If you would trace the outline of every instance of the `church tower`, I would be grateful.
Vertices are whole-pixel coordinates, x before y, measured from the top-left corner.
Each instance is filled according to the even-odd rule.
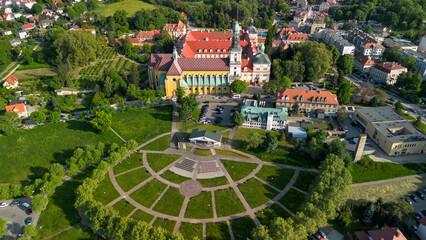
[[[233,27],[233,33],[232,44],[229,50],[230,54],[229,56],[230,58],[230,77],[231,79],[235,79],[241,76],[242,46],[241,48],[240,41],[240,27],[237,21]]]

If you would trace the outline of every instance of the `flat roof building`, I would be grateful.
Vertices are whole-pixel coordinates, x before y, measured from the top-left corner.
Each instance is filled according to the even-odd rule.
[[[241,112],[244,118],[243,128],[244,127],[259,128],[268,130],[272,130],[274,129],[279,130],[285,128],[288,118],[288,110],[286,107],[272,108],[268,108],[258,107],[258,101],[250,99],[244,99],[243,104],[241,108]]]
[[[404,50],[410,50],[417,51],[418,47],[418,46],[414,44],[410,41],[404,39],[390,38],[386,38],[383,43],[385,46],[390,48],[395,47],[399,47]]]
[[[413,57],[416,60],[418,67],[419,72],[423,78],[424,81],[426,81],[426,54],[424,53],[418,52],[411,49],[407,49],[409,50],[397,50],[401,53],[406,57],[409,56]]]

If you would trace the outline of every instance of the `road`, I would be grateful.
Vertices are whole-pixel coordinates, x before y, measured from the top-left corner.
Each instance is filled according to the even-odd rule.
[[[1,76],[7,72],[13,65],[14,64],[19,61],[20,62],[16,65],[16,66],[9,74],[5,76],[2,80],[4,80],[14,73],[20,66],[24,60],[18,61],[20,60],[21,53],[20,53],[15,61],[10,64],[2,73],[0,76]],[[33,51],[34,51],[38,48],[41,43],[42,42],[38,42],[34,48],[33,47]]]

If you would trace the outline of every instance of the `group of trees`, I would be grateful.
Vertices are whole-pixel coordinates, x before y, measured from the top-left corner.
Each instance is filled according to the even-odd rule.
[[[232,92],[240,94],[246,92],[248,90],[248,86],[247,83],[241,80],[237,79],[238,80],[234,80],[231,84],[230,87],[232,91]]]
[[[278,140],[277,136],[271,134],[271,133],[267,132],[265,137],[263,140],[263,138],[258,132],[254,131],[255,132],[250,132],[246,140],[247,144],[246,145],[246,149],[258,152],[262,152],[271,153],[278,147],[279,140]]]
[[[356,89],[355,94],[359,95],[361,97],[361,101],[363,104],[367,104],[374,107],[380,106],[384,106],[386,102],[387,98],[387,96],[386,92],[378,88],[374,88],[374,85],[370,83],[367,82],[362,84]]]
[[[157,29],[162,29],[166,23],[176,23],[180,20],[185,24],[187,23],[186,19],[178,12],[171,10],[173,9],[163,7],[159,7],[152,10],[142,9],[136,12],[133,21],[134,28],[139,30],[146,31]]]
[[[186,97],[184,97],[184,91],[181,87],[177,89],[177,94],[176,92],[177,98],[177,102],[181,104],[181,106],[179,109],[179,118],[182,120],[187,121],[191,119],[195,110],[198,109],[199,103],[196,99],[196,94],[190,94]]]

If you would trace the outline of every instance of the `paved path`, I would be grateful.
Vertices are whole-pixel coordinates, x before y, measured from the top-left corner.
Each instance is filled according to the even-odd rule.
[[[426,177],[426,173],[422,173],[422,174],[413,175],[402,177],[395,178],[382,180],[367,182],[354,184],[353,183],[351,187],[356,187],[372,185],[386,183],[390,182],[403,180],[415,178],[421,178]]]
[[[0,76],[3,76],[13,65],[14,64],[18,62],[18,63],[15,67],[10,73],[3,77],[3,81],[4,80],[14,73],[21,65],[23,63],[24,59],[21,60],[20,58],[21,56],[21,52],[15,60],[15,61],[10,64],[2,73]],[[40,43],[39,41],[32,50],[34,51],[39,47]]]
[[[127,143],[127,141],[120,135],[111,127],[109,127],[111,131],[117,135],[123,142]]]

